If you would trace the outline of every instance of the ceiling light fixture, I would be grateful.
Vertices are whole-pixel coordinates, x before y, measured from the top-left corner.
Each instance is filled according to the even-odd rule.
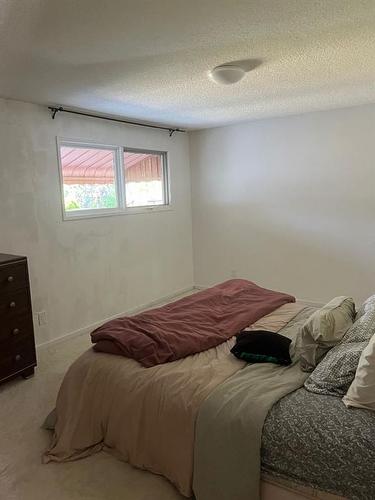
[[[242,79],[245,75],[245,70],[240,66],[232,64],[225,64],[216,67],[209,72],[209,76],[215,83],[224,85],[228,85],[236,83]]]

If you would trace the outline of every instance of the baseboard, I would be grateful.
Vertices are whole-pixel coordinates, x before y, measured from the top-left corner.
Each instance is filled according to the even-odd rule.
[[[209,288],[209,286],[199,285],[195,285],[194,284],[193,289],[200,291],[198,290],[203,290]]]
[[[136,307],[106,318],[66,334],[39,344],[36,346],[38,350],[57,344],[82,335],[88,334],[96,328],[106,322],[119,317],[127,315],[132,315],[155,306],[165,303],[195,290],[194,285],[177,291]]]
[[[178,290],[172,293],[136,307],[106,318],[56,338],[37,344],[37,350],[42,349],[79,336],[88,334],[96,328],[106,322],[119,317],[127,315],[131,315],[172,300],[180,296],[195,290],[197,291],[207,289],[208,286],[196,284],[195,285]],[[306,300],[308,299],[297,299],[297,301],[307,306],[316,307],[322,307],[325,302]]]
[[[306,306],[321,308],[322,307],[327,303],[322,301],[309,300],[296,298],[296,302],[300,303]]]

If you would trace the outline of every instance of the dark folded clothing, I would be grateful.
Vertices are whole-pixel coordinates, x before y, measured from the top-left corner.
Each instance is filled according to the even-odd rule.
[[[253,363],[268,362],[285,365],[291,364],[289,349],[291,343],[290,339],[280,334],[263,330],[255,330],[253,331],[242,331],[237,337],[236,343],[230,351],[238,358]]]

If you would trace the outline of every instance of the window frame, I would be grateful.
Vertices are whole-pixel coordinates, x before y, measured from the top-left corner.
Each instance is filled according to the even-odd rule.
[[[169,159],[168,151],[139,148],[99,143],[93,141],[72,139],[57,137],[56,141],[59,177],[60,185],[60,196],[62,211],[62,216],[64,221],[94,218],[117,215],[131,215],[167,211],[172,210],[171,201]],[[65,210],[64,185],[64,181],[62,168],[61,149],[63,146],[70,147],[100,149],[107,149],[114,152],[114,182],[118,205],[116,208],[100,208],[82,209],[71,211]],[[157,154],[162,156],[162,174],[164,204],[130,207],[126,206],[126,176],[124,166],[124,152],[129,152],[153,154]]]

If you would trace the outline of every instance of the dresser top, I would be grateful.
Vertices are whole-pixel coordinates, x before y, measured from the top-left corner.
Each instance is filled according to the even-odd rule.
[[[25,256],[21,256],[9,254],[6,254],[0,253],[0,265],[2,264],[16,262],[21,261],[26,259],[26,257]]]

